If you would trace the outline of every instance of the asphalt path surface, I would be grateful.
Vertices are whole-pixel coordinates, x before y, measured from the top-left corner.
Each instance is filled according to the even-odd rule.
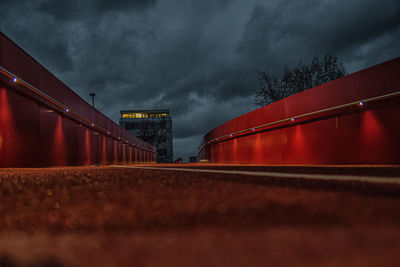
[[[263,166],[247,165],[173,164],[114,167],[74,167],[31,169],[0,169],[0,266],[204,266],[398,266],[400,262],[400,170],[399,166]]]

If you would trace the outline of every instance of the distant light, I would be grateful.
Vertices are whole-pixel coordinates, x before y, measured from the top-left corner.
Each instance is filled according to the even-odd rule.
[[[94,123],[92,123],[91,125],[93,128],[94,124]]]
[[[66,112],[69,112],[69,109],[65,109]]]
[[[232,134],[229,135],[232,136]]]
[[[252,131],[255,131],[255,128],[253,128]]]
[[[17,78],[15,77],[11,80],[15,83],[17,80]]]
[[[295,118],[292,118],[291,121],[295,121]]]
[[[359,104],[360,106],[364,106],[364,102],[362,101],[360,101]]]
[[[108,130],[107,132],[108,136],[110,133]]]

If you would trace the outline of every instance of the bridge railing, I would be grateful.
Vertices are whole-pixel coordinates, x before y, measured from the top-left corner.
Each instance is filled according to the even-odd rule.
[[[0,167],[17,167],[69,165],[112,164],[143,162],[153,162],[157,159],[155,147],[135,137],[120,127],[81,98],[8,38],[0,32]]]
[[[267,106],[248,113],[225,123],[206,134],[199,148],[198,157],[212,162],[227,163],[291,164],[400,164],[400,154],[400,121],[397,115],[400,110],[399,100],[400,96],[399,82],[400,72],[400,57],[387,62],[310,89]]]

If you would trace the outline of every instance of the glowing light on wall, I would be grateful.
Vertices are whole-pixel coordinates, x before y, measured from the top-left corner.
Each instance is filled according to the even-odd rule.
[[[4,88],[0,88],[0,140],[0,151],[2,150],[3,146],[3,139],[7,140],[7,136],[9,132],[10,127],[9,126],[11,122],[11,117],[12,119],[10,108],[8,102],[6,91]],[[7,156],[6,155],[5,153],[0,153],[0,158],[3,162],[3,156]]]
[[[379,120],[376,116],[373,111],[367,111],[362,115],[360,138],[360,144],[363,150],[365,151],[361,157],[365,160],[368,160],[368,157],[380,155],[384,155],[384,153],[380,153],[380,151],[389,151],[393,149],[393,144],[391,144],[386,140],[390,140],[386,133],[388,132],[383,127]]]
[[[254,139],[250,139],[253,144],[251,147],[253,151],[252,152],[252,161],[256,163],[261,163],[261,161],[259,161],[263,158],[263,154],[265,151],[264,147],[262,145],[262,137],[261,137],[263,133],[260,133],[255,136],[255,141]]]
[[[132,157],[133,159],[132,154],[132,147],[128,147],[129,151],[129,163],[132,164],[133,162]]]
[[[118,158],[118,146],[117,148],[118,143],[115,141],[113,141],[114,145],[114,164],[118,163],[119,159]]]
[[[122,163],[125,164],[126,164],[126,147],[124,144],[122,147]]]
[[[27,82],[21,79],[17,78],[17,76],[0,66],[0,74],[1,74],[11,79],[15,83],[17,82],[25,88],[31,91],[42,98],[68,113],[69,115],[80,123],[84,122],[84,123],[96,128],[97,133],[103,133],[107,132],[107,134],[113,136],[110,132],[103,128],[96,125],[77,113],[71,110],[62,103],[44,93]],[[168,113],[138,113],[134,116],[138,115],[140,117],[168,117]],[[130,116],[133,114],[124,114]],[[115,134],[113,138],[116,138]]]
[[[294,128],[294,132],[293,139],[291,138],[288,140],[290,143],[294,153],[297,155],[301,155],[302,161],[304,161],[300,163],[310,162],[311,163],[318,163],[313,160],[315,160],[310,154],[310,145],[308,145],[307,140],[307,135],[305,135],[303,130],[303,126],[299,125],[298,125]]]
[[[235,134],[238,138],[244,136],[250,132],[250,134],[257,134],[254,129],[272,129],[288,122],[293,122],[297,119],[303,118],[305,121],[309,118],[314,118],[318,115],[322,115],[328,112],[336,112],[339,114],[344,111],[348,109],[353,108],[358,105],[360,106],[364,106],[366,102],[371,103],[376,102],[398,97],[400,96],[400,91],[395,92],[366,99],[362,101],[351,102],[346,104],[335,106],[311,112],[303,114],[297,115],[296,118],[287,118],[271,122],[261,125],[256,126],[255,128],[251,128],[225,134],[206,141],[199,147],[198,154],[204,149],[206,145],[212,144],[216,142],[220,142],[224,141],[227,137],[231,137]]]
[[[18,151],[21,143],[18,139],[17,133],[15,131],[15,123],[13,114],[9,100],[9,94],[5,88],[0,88],[0,144],[0,165],[6,166],[10,163],[14,161],[18,156]]]
[[[91,153],[90,136],[89,130],[87,127],[85,130],[85,147],[84,151],[85,161],[85,165],[90,165],[91,163],[91,156],[90,158]]]
[[[233,152],[231,156],[233,157],[233,161],[234,163],[239,162],[238,157],[238,151],[239,153],[238,148],[238,139],[234,138],[236,139],[233,139],[233,143],[232,148]]]
[[[51,113],[52,120],[48,122],[49,127],[43,129],[49,133],[46,136],[46,145],[53,146],[44,153],[39,151],[40,155],[52,159],[47,160],[48,163],[52,162],[56,165],[63,165],[69,163],[66,161],[77,162],[81,164],[89,164],[101,161],[100,156],[104,161],[104,153],[101,152],[101,138],[92,134],[100,134],[105,137],[107,147],[108,158],[111,162],[112,151],[111,140],[116,140],[117,135],[111,132],[114,131],[119,132],[118,127],[104,123],[105,128],[100,126],[104,121],[99,120],[100,125],[96,125],[91,121],[73,110],[73,106],[66,105],[55,98],[41,90],[30,84],[30,80],[25,81],[22,77],[16,74],[20,72],[17,70],[14,74],[0,65],[0,78],[8,83],[7,88],[0,88],[0,94],[11,94],[10,102],[12,109],[9,109],[8,101],[5,96],[0,95],[0,165],[10,162],[23,162],[25,155],[33,155],[32,150],[28,153],[22,154],[26,142],[31,142],[31,136],[19,130],[20,118],[19,113],[13,114],[15,105],[20,99],[14,96],[14,91],[26,93],[30,100],[34,99],[40,106],[40,112],[46,112],[46,116]],[[74,152],[70,153],[71,149],[67,144],[73,143],[74,139],[81,146],[79,153]],[[130,146],[132,140],[137,141],[135,137],[122,133],[124,137],[123,141]],[[29,122],[31,126],[40,127],[40,120]],[[85,131],[83,127],[65,127],[68,126],[83,126],[90,131]],[[45,88],[54,91],[58,89],[57,85],[53,88]],[[154,147],[147,145],[148,149],[154,151]],[[159,117],[168,116],[168,114],[160,114]],[[8,48],[2,52],[8,53]],[[68,135],[73,132],[78,134]],[[42,136],[40,132],[34,132],[36,133]],[[74,100],[68,98],[69,102]],[[74,121],[74,125],[69,121]],[[43,139],[38,139],[40,143]],[[127,159],[129,154],[125,154]],[[34,116],[37,114],[29,114]],[[25,103],[24,100],[20,103]],[[68,121],[63,119],[68,118]],[[120,152],[119,156],[121,160]]]
[[[65,146],[65,142],[63,126],[63,121],[62,116],[58,115],[57,118],[57,122],[54,134],[54,142],[52,148],[53,157],[52,157],[54,160],[53,165],[60,166],[66,165],[66,159],[65,150],[66,152]]]
[[[138,159],[137,150],[138,149],[134,148],[134,161],[136,161],[137,163]]]
[[[106,138],[104,135],[102,138],[102,163],[103,165],[107,164],[107,147]]]

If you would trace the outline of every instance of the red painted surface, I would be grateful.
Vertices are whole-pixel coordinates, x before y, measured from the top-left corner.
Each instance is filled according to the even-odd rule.
[[[121,164],[140,161],[144,160],[136,157],[131,159],[129,155],[130,151],[140,151],[148,161],[154,162],[156,160],[155,147],[133,136],[91,106],[26,53],[14,43],[0,32],[0,66],[25,81],[39,90],[89,121],[115,135],[115,137],[99,130],[73,116],[68,112],[30,90],[21,84],[12,82],[10,78],[0,72],[0,167],[28,167],[74,165],[109,164]],[[129,144],[122,144],[122,140],[128,141]]]
[[[269,164],[400,164],[400,96],[393,97],[367,104],[363,106],[357,105],[337,111],[324,113],[259,129],[241,135],[214,140],[217,138],[235,132],[308,113],[400,91],[399,85],[400,79],[400,57],[392,60],[313,88],[243,115],[225,123],[206,134],[199,149],[199,157],[215,163],[246,163]]]

